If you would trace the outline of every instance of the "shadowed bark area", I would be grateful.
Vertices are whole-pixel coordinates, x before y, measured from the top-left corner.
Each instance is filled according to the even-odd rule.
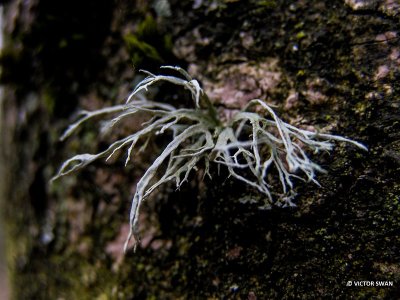
[[[320,298],[393,299],[400,291],[399,247],[400,219],[400,146],[399,125],[400,5],[395,1],[317,1],[234,1],[230,0],[82,1],[10,0],[5,3],[5,47],[1,55],[1,81],[4,87],[1,141],[2,217],[5,221],[7,255],[13,298],[18,299],[314,299]],[[57,141],[64,129],[74,120],[79,109],[91,110],[122,102],[139,78],[139,68],[157,72],[159,65],[180,65],[198,79],[222,115],[228,115],[254,98],[261,98],[273,105],[281,118],[299,127],[342,135],[364,143],[370,150],[366,152],[340,143],[331,154],[321,153],[311,156],[329,172],[318,176],[321,187],[311,183],[295,182],[296,208],[261,210],[250,199],[262,199],[258,192],[231,178],[224,169],[211,168],[212,178],[203,180],[201,169],[177,192],[173,185],[160,187],[144,204],[140,225],[142,241],[136,252],[121,253],[127,232],[130,202],[137,181],[167,142],[157,137],[145,153],[134,155],[133,163],[124,168],[124,156],[111,163],[98,162],[51,185],[49,181],[64,160],[78,153],[94,153],[105,149],[109,142],[140,126],[143,120],[139,115],[108,135],[99,134],[97,121],[91,123],[65,142]],[[192,102],[183,94],[166,85],[150,93],[152,98],[184,107]],[[374,286],[348,287],[347,282],[373,281]],[[377,287],[377,281],[393,282],[393,287]]]

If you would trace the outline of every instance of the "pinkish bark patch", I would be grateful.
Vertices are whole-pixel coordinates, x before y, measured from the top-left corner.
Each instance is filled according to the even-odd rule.
[[[245,62],[229,66],[220,71],[213,80],[205,77],[201,78],[202,80],[204,90],[214,102],[222,104],[228,108],[239,109],[244,107],[250,100],[258,98],[265,99],[267,94],[272,92],[274,88],[278,86],[281,81],[281,75],[282,73],[278,66],[278,59],[270,58],[263,62],[257,63]]]
[[[379,11],[389,16],[395,16],[399,13],[400,9],[400,4],[398,0],[345,0],[344,2],[352,9],[356,11],[369,10],[374,10]]]
[[[306,81],[307,88],[306,90],[302,92],[302,93],[309,102],[314,105],[322,104],[328,100],[328,98],[325,94],[327,89],[329,88],[329,84],[324,79],[318,78],[313,78],[315,79],[310,79]]]

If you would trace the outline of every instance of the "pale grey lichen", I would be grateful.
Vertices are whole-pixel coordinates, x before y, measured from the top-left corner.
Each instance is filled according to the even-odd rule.
[[[229,175],[255,188],[264,195],[264,202],[259,208],[268,208],[272,205],[285,206],[293,206],[293,178],[318,184],[315,173],[324,171],[318,164],[310,160],[306,152],[307,148],[315,153],[333,149],[332,140],[350,143],[366,151],[365,145],[337,135],[323,134],[297,128],[281,120],[267,103],[258,99],[252,100],[241,110],[224,122],[220,119],[216,110],[198,82],[185,71],[178,67],[164,66],[163,68],[178,72],[181,77],[166,75],[157,75],[144,71],[148,76],[140,82],[129,96],[125,105],[118,105],[97,110],[92,112],[84,111],[81,118],[69,127],[60,139],[64,139],[71,135],[81,124],[95,117],[111,116],[102,129],[110,129],[122,120],[140,112],[149,114],[149,120],[143,124],[142,129],[114,142],[105,150],[96,154],[79,154],[65,161],[53,180],[78,170],[103,156],[107,160],[120,150],[126,147],[127,153],[125,164],[129,162],[134,148],[139,141],[143,141],[142,150],[147,146],[148,139],[152,136],[167,133],[171,140],[138,181],[132,203],[130,215],[130,230],[124,250],[133,236],[137,246],[139,211],[143,200],[159,186],[173,180],[178,188],[188,179],[190,172],[203,164],[204,174],[210,176],[210,162],[227,168]],[[142,96],[148,88],[160,82],[168,82],[187,89],[193,99],[195,108],[177,108],[169,104],[147,100]],[[282,188],[272,186],[269,175],[274,173],[273,168]],[[161,169],[165,170],[163,176],[158,176]],[[250,108],[257,107],[257,113]]]

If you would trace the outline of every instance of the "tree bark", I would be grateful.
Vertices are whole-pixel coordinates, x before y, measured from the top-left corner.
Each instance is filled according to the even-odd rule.
[[[388,0],[301,1],[215,0],[177,1],[173,0],[137,1],[79,1],[11,0],[4,3],[5,32],[6,38],[1,57],[3,88],[1,136],[2,159],[1,177],[2,211],[7,237],[6,244],[12,294],[15,299],[273,299],[365,298],[392,299],[399,295],[400,189],[399,177],[400,151],[399,84],[400,46],[399,37],[400,3]],[[136,183],[165,141],[156,139],[149,151],[134,158],[134,166],[123,167],[123,160],[114,163],[98,162],[81,172],[62,179],[51,185],[49,181],[63,161],[75,154],[99,152],[109,141],[141,123],[137,118],[110,136],[100,136],[93,123],[65,142],[58,142],[59,137],[81,108],[91,110],[123,102],[142,68],[157,73],[160,65],[180,65],[198,79],[219,110],[225,112],[243,107],[250,99],[260,98],[275,106],[282,119],[297,126],[345,136],[365,144],[370,150],[365,153],[349,145],[338,144],[331,154],[316,154],[312,157],[329,172],[317,175],[321,187],[311,183],[295,182],[296,208],[275,208],[265,211],[245,199],[261,199],[258,192],[212,169],[213,179],[201,179],[201,169],[178,192],[171,186],[161,187],[146,201],[141,222],[142,241],[137,251],[123,254],[122,247],[127,233],[130,202]],[[153,95],[174,102],[174,90],[164,85]],[[394,286],[378,287],[381,281]],[[353,286],[363,280],[362,287]]]

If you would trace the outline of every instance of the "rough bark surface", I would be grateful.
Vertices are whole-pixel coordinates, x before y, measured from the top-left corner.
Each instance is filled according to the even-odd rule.
[[[291,299],[347,298],[352,299],[394,299],[400,293],[400,184],[399,179],[400,157],[399,79],[400,53],[400,4],[392,0],[296,1],[219,0],[93,1],[12,0],[4,2],[7,38],[1,57],[4,92],[2,121],[2,214],[6,224],[8,260],[13,298],[18,299]],[[121,253],[128,227],[128,212],[135,183],[165,141],[155,140],[150,151],[134,159],[135,165],[123,169],[123,158],[112,164],[97,163],[50,186],[49,181],[63,160],[79,152],[96,152],[129,128],[141,123],[137,118],[110,136],[99,136],[94,125],[90,125],[65,143],[58,142],[58,138],[80,108],[93,109],[122,102],[133,85],[138,68],[154,71],[163,64],[179,64],[197,77],[218,107],[225,111],[242,107],[251,98],[261,98],[276,106],[280,116],[293,124],[346,136],[366,144],[370,150],[367,154],[347,145],[339,145],[332,153],[314,157],[329,172],[318,177],[322,187],[311,184],[295,184],[297,208],[262,211],[244,199],[259,196],[257,192],[214,171],[213,179],[202,182],[199,174],[193,174],[189,183],[176,192],[172,186],[161,187],[144,205],[141,227],[143,240],[136,253]],[[355,280],[393,281],[393,287],[347,287],[346,282]],[[166,93],[173,102],[174,90],[164,87],[155,94]]]

